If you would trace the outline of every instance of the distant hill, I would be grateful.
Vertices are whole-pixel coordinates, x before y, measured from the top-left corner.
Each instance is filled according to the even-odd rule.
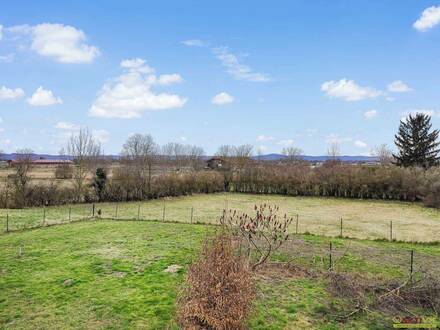
[[[352,156],[344,155],[337,158],[344,162],[373,162],[378,160],[378,157],[366,156]],[[285,155],[272,153],[274,154],[261,155],[252,157],[257,160],[275,161],[285,159],[286,157]],[[300,158],[306,161],[315,162],[323,162],[332,158],[328,156],[315,156],[301,155]]]
[[[346,162],[372,162],[377,161],[377,157],[365,156],[349,156],[346,155],[338,157],[341,161]],[[33,159],[60,160],[72,160],[72,156],[65,156],[45,154],[33,154]],[[286,158],[286,156],[281,154],[272,153],[272,154],[261,155],[259,156],[254,156],[253,159],[257,160],[261,160],[274,161],[281,160]],[[304,155],[299,157],[302,159],[311,162],[323,162],[331,158],[327,156],[312,156]],[[17,153],[11,153],[9,154],[3,154],[2,157],[3,160],[13,160],[17,158]],[[117,159],[120,157],[116,155],[109,155],[104,158],[113,159]],[[211,157],[206,156],[206,160]]]

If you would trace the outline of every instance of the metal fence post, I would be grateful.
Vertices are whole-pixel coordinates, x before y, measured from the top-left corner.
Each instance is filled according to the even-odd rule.
[[[390,221],[390,239],[388,240],[392,241],[393,239],[393,223],[394,222]]]
[[[46,218],[46,209],[44,206],[43,211],[43,222],[42,226],[44,227],[45,226]]]
[[[193,222],[193,207],[191,207],[191,212],[190,221],[191,225]]]
[[[140,207],[141,207],[139,203],[138,208],[137,220],[140,220]]]
[[[411,282],[413,278],[413,270],[414,254],[414,250],[411,250],[410,255],[410,278]]]
[[[296,217],[296,234],[298,234],[299,220],[299,214],[297,214]]]
[[[117,221],[118,217],[118,204],[116,204],[115,211],[115,218]]]
[[[163,216],[162,219],[164,223],[165,221],[165,201],[164,199],[163,212]]]
[[[92,216],[94,219],[95,215],[95,203],[93,203],[92,206]]]
[[[343,235],[343,220],[341,217],[340,222],[340,236],[342,239]]]
[[[68,220],[70,223],[71,219],[71,207],[69,207]]]
[[[7,212],[6,219],[6,232],[9,232],[9,215]]]
[[[330,242],[329,245],[329,270],[332,270],[333,268],[332,252],[332,242]]]

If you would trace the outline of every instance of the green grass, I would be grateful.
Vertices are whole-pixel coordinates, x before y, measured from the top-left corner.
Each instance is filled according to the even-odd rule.
[[[0,238],[0,327],[19,329],[58,329],[75,328],[100,329],[142,328],[155,329],[176,328],[174,319],[175,303],[179,283],[183,280],[183,273],[173,274],[163,273],[164,269],[171,264],[187,265],[191,260],[201,239],[207,229],[201,226],[176,225],[144,222],[117,223],[104,221],[97,223],[80,223],[6,235]],[[62,285],[68,279],[73,280],[72,286]]]
[[[308,197],[294,197],[271,195],[232,194],[222,193],[221,194],[199,195],[171,198],[141,202],[113,203],[106,203],[96,204],[96,212],[101,209],[101,218],[108,218],[131,219],[138,219],[138,209],[140,219],[149,220],[163,220],[163,211],[165,206],[165,221],[191,222],[191,208],[193,208],[193,222],[210,223],[216,223],[220,217],[224,208],[235,209],[251,213],[254,205],[260,203],[277,204],[280,208],[280,214],[285,213],[293,217],[299,214],[299,229],[301,233],[308,232],[323,236],[336,236],[340,234],[340,219],[343,218],[343,235],[348,237],[368,239],[388,239],[390,235],[390,221],[393,221],[393,239],[412,242],[428,242],[440,240],[440,211],[423,207],[419,204],[393,201],[363,200]],[[9,214],[9,229],[16,229],[37,226],[44,223],[49,224],[69,221],[69,208],[71,208],[71,221],[91,216],[92,212],[92,205],[88,204],[67,206],[41,208],[33,208],[21,210],[10,210],[0,209],[0,231],[4,231],[6,227],[6,214]],[[295,232],[295,225],[291,226],[290,231]]]
[[[82,222],[0,235],[0,328],[15,329],[177,329],[175,318],[176,300],[187,267],[196,256],[206,233],[214,229],[210,226],[140,221],[102,221]],[[249,326],[253,329],[381,329],[391,326],[391,318],[377,313],[358,316],[343,324],[336,321],[332,314],[349,303],[340,299],[332,297],[326,288],[326,281],[321,277],[314,278],[286,276],[275,271],[269,275],[257,274],[258,292]],[[374,278],[403,278],[408,273],[408,251],[415,248],[416,266],[424,265],[438,270],[440,265],[440,245],[382,242],[301,235],[295,237],[272,259],[292,262],[318,272],[325,272],[328,260],[327,253],[329,240],[333,242],[336,271],[357,273]],[[172,264],[184,265],[183,270],[176,274],[163,273],[164,268]],[[65,285],[66,280],[72,281],[69,285]]]

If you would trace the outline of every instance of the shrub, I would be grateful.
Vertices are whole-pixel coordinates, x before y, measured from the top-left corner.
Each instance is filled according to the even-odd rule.
[[[245,262],[241,257],[234,254],[232,239],[228,234],[221,233],[211,241],[207,240],[199,260],[190,266],[186,281],[187,286],[179,301],[178,314],[179,323],[185,329],[217,329],[221,330],[232,329],[245,329],[244,323],[249,314],[254,293],[254,285],[250,270]]]
[[[251,254],[257,256],[257,260],[252,263],[251,269],[254,270],[266,262],[274,252],[276,252],[289,237],[288,228],[294,219],[284,214],[283,218],[276,215],[280,208],[275,205],[273,206],[262,204],[254,207],[255,216],[249,215],[245,213],[240,213],[231,210],[221,218],[221,223],[227,226],[232,234],[235,234],[239,240],[244,241],[246,248],[247,259],[251,261]]]
[[[73,177],[73,166],[69,164],[61,164],[57,166],[55,170],[55,178],[58,179],[72,179]]]

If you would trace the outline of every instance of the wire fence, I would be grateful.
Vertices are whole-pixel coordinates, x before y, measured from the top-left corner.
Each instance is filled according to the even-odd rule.
[[[0,210],[0,232],[4,233],[81,221],[93,221],[101,219],[120,221],[128,220],[135,221],[151,221],[214,224],[218,224],[225,209],[230,209],[227,201],[208,205],[182,205],[163,199],[153,202],[138,202],[82,204],[41,208],[34,208],[18,210],[10,210],[4,209]],[[321,218],[309,213],[302,213],[287,214],[295,219],[288,231],[293,234],[301,234],[308,233],[323,236],[368,239],[379,239],[393,241],[403,241],[412,242],[416,241],[437,242],[437,233],[433,228],[430,232],[430,236],[420,239],[413,230],[408,228],[407,222],[391,221],[375,221],[344,219],[343,217]],[[232,205],[234,209],[252,214],[252,208],[247,206],[240,209],[238,205]]]

